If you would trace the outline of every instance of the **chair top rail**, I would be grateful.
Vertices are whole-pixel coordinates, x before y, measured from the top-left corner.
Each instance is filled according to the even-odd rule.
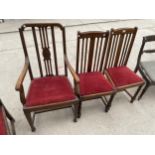
[[[64,28],[61,24],[57,23],[26,23],[22,25],[20,29],[25,30],[25,28],[29,28],[36,27],[40,28],[43,27],[58,27],[63,30],[64,30]]]

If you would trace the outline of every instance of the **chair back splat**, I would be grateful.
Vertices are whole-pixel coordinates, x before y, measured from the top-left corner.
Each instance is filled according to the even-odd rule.
[[[37,57],[37,61],[39,61],[35,63],[38,63],[39,71],[38,73],[40,77],[46,76],[50,76],[57,75],[55,76],[62,75],[66,75],[67,77],[67,71],[66,64],[65,64],[63,56],[66,55],[66,46],[65,41],[66,43],[65,36],[65,30],[63,26],[57,23],[34,23],[32,24],[24,24],[19,30],[24,51],[25,57],[27,57],[31,60],[32,58],[34,63],[35,59],[35,56]],[[33,70],[32,66],[36,66],[34,65],[30,65],[29,70],[30,76],[32,80],[34,75],[31,72],[36,73]],[[37,54],[35,55],[34,50]],[[28,55],[28,50],[30,51]],[[59,53],[59,54],[56,53],[60,52]],[[59,58],[59,63],[58,61]]]
[[[108,38],[109,37],[109,33],[108,31],[106,32],[82,32],[84,33],[78,32],[77,48],[76,65],[76,72],[79,73],[91,72],[98,71],[103,72],[104,70],[104,64],[102,63],[105,56]]]
[[[133,44],[137,32],[137,28],[135,27],[136,28],[116,29],[111,29],[108,45],[107,52],[107,56],[106,54],[107,59],[106,68],[116,67],[121,66],[126,66],[128,61]]]

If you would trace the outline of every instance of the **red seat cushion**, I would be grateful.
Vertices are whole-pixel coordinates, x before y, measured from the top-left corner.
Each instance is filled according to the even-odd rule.
[[[141,78],[132,71],[127,67],[123,66],[119,67],[115,67],[107,69],[107,71],[110,76],[116,87],[127,86],[132,85],[136,84],[135,85],[139,83],[139,84],[144,82],[142,78]]]
[[[104,92],[103,93],[114,91],[113,90],[112,85],[107,81],[102,73],[98,72],[91,72],[87,73],[79,74],[80,82],[80,94],[81,96],[93,94],[100,93]]]
[[[65,76],[56,76],[54,77],[48,77],[40,78],[32,80],[28,93],[26,101],[26,106],[34,106],[47,104],[52,103],[61,102],[75,99],[76,97],[74,94],[70,84],[68,80]]]
[[[7,133],[5,124],[4,117],[2,113],[2,109],[0,107],[0,135],[6,135]]]

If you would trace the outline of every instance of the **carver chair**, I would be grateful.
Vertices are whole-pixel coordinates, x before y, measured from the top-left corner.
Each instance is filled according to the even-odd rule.
[[[131,98],[131,103],[134,101],[139,91],[142,87],[144,83],[144,80],[133,72],[127,65],[127,64],[131,51],[135,38],[137,32],[137,28],[123,28],[119,29],[111,29],[107,51],[107,55],[106,58],[107,60],[105,68],[106,68],[106,74],[108,78],[111,82],[114,88],[118,91],[125,91]],[[130,87],[138,87],[134,95],[131,95],[127,90],[128,88],[132,88]],[[106,105],[110,107],[112,105]]]
[[[146,61],[142,61],[142,57],[144,53],[149,54],[155,53],[155,49],[145,49],[145,47],[146,47],[148,43],[153,42],[155,42],[155,35],[149,35],[151,36],[147,36],[143,37],[142,43],[138,57],[136,68],[135,67],[135,72],[139,71],[145,80],[145,86],[142,91],[140,95],[138,96],[138,100],[141,99],[144,94],[149,87],[149,86],[154,85],[155,85],[155,60]]]
[[[70,83],[67,77],[67,64],[65,60],[67,59],[66,46],[65,29],[61,24],[55,23],[32,23],[28,24],[24,24],[19,30],[22,44],[24,50],[25,60],[25,64],[23,69],[20,75],[16,85],[16,90],[19,91],[21,103],[23,104],[23,110],[26,117],[30,126],[32,131],[35,131],[34,120],[35,114],[48,111],[53,110],[72,107],[74,114],[74,122],[78,121],[77,120],[78,99],[75,95]],[[27,71],[29,71],[31,81],[30,84],[27,95],[25,96],[23,84]],[[78,84],[79,80],[78,77],[72,73],[74,79]],[[36,64],[34,63],[37,59]]]
[[[0,135],[6,135],[15,134],[13,135],[17,134],[15,132],[15,128],[14,124],[15,120],[14,119],[11,115],[7,110],[3,104],[1,100],[0,101]],[[9,119],[9,123],[8,121]]]
[[[81,115],[81,112],[82,102],[86,100],[94,99],[98,98],[102,99],[103,103],[106,105],[111,102],[112,102],[115,92],[111,84],[104,75],[104,69],[103,65],[105,60],[105,53],[109,34],[108,30],[107,32],[78,32],[77,41],[77,46],[76,67],[76,73],[80,79],[80,83],[76,83],[76,80],[75,83],[75,90],[80,99],[78,114],[79,119]],[[106,95],[110,95],[110,98],[108,99],[104,96],[108,96]],[[105,111],[107,111],[107,105]]]

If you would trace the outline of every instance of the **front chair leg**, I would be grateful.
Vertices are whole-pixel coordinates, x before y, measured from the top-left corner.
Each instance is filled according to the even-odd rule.
[[[109,100],[105,108],[105,112],[108,112],[110,108],[114,97],[116,93],[115,93],[111,95]]]
[[[140,85],[132,98],[131,97],[130,103],[133,103],[137,96],[143,85],[141,85],[141,87]]]
[[[82,102],[80,100],[78,108],[78,118],[82,117],[81,116],[81,112]]]
[[[24,113],[31,128],[31,129],[33,133],[36,129],[34,126],[32,119],[31,114],[30,112],[24,110]]]
[[[77,122],[78,112],[79,103],[77,104],[76,102],[74,105],[74,122]]]

